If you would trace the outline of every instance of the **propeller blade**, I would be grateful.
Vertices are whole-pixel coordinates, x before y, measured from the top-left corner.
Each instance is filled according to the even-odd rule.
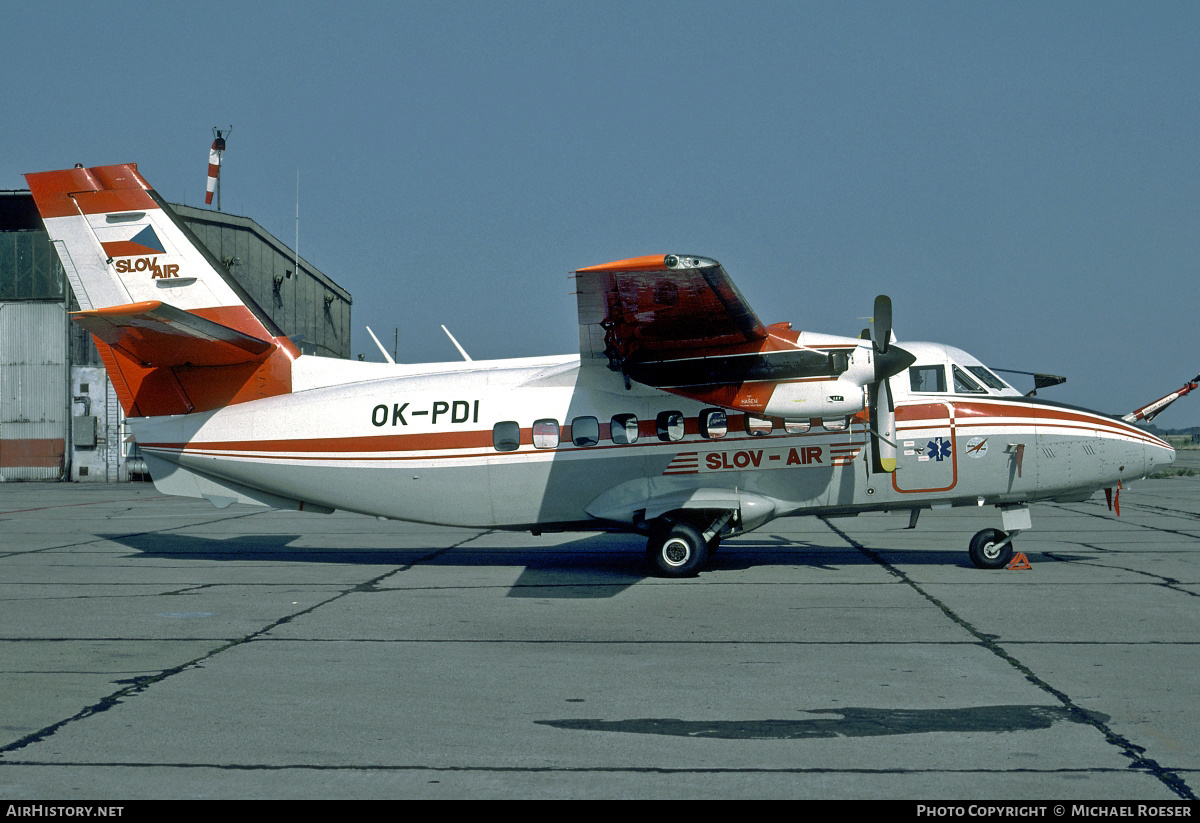
[[[895,470],[897,462],[896,456],[897,446],[895,439],[895,409],[890,387],[887,380],[871,383],[868,388],[869,425],[873,449],[875,471],[891,473]]]
[[[885,380],[880,383],[885,402],[877,403],[879,415],[876,425],[877,435],[877,452],[880,466],[884,472],[893,472],[897,464],[897,445],[895,441],[895,409],[889,382]]]
[[[892,306],[890,298],[884,294],[875,298],[871,336],[874,352],[874,381],[868,385],[869,414],[875,465],[877,471],[890,473],[895,471],[897,463],[897,444],[895,440],[895,405],[888,379],[906,369],[916,361],[915,356],[902,348],[891,344],[892,332]]]
[[[892,330],[892,305],[889,297],[885,295],[880,295],[875,298],[872,322],[873,334],[872,338],[876,349],[880,354],[887,354],[890,345]]]
[[[898,346],[892,344],[892,304],[888,295],[878,295],[875,300],[870,338],[873,344],[874,354],[874,382],[883,381],[890,377],[903,371],[915,362],[915,356]],[[863,329],[862,338],[868,338],[868,330]]]

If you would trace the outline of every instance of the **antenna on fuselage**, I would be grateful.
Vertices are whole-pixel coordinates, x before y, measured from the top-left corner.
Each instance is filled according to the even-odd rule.
[[[368,325],[366,329],[383,355],[386,361],[390,364],[395,364],[395,360],[393,358],[386,350]]]
[[[446,333],[449,338],[461,355],[465,361],[472,361],[472,359],[449,331],[445,325],[441,325],[442,330]]]

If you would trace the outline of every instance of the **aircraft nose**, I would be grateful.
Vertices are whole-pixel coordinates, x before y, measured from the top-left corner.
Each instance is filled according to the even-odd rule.
[[[1150,444],[1146,446],[1146,473],[1150,474],[1156,471],[1159,467],[1169,465],[1175,461],[1176,457],[1176,450],[1163,440],[1157,444]]]

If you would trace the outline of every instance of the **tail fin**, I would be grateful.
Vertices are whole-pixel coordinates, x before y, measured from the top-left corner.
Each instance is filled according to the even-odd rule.
[[[82,310],[72,318],[92,333],[127,416],[152,416],[202,411],[291,391],[291,363],[300,353],[138,173],[134,164],[33,173],[25,177]]]

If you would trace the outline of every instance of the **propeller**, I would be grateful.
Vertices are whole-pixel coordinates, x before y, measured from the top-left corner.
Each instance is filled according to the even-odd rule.
[[[888,378],[903,371],[916,361],[911,353],[892,343],[892,307],[890,298],[885,295],[878,295],[875,300],[870,337],[874,352],[874,379],[868,386],[868,403],[876,471],[889,473],[895,470],[897,462],[897,445],[895,437],[895,407]],[[863,337],[868,337],[868,330],[864,329]]]

